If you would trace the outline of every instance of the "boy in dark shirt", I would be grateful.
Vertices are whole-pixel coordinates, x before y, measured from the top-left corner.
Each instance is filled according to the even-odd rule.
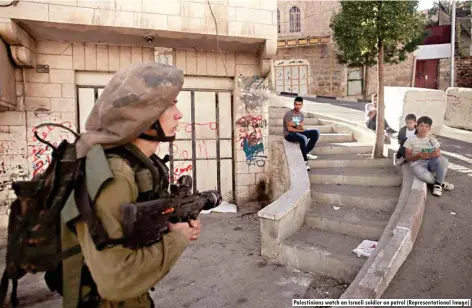
[[[408,138],[415,136],[416,128],[416,116],[413,114],[408,114],[405,118],[405,123],[406,125],[401,128],[399,132],[398,137],[399,143],[400,145],[395,158],[395,165],[400,166],[405,163],[406,159],[405,154],[405,149],[404,144]]]

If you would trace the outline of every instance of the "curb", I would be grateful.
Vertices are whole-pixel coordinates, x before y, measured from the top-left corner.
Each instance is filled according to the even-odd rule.
[[[402,165],[402,171],[403,175],[402,188],[398,202],[394,212],[391,217],[387,226],[378,242],[377,247],[371,255],[366,261],[354,280],[339,299],[376,299],[380,298],[397,272],[412,250],[422,222],[427,193],[426,184],[414,176],[411,166],[407,165]],[[359,134],[368,132],[375,138],[375,134],[365,127],[365,123],[351,121],[325,114],[313,112],[307,112],[314,115],[322,120],[335,121],[347,124],[349,126],[355,126]],[[392,146],[384,145],[384,152],[389,156],[393,155]]]
[[[423,217],[426,198],[426,184],[418,179],[413,175],[411,167],[404,165],[403,170],[404,184],[409,181],[411,184],[403,187],[397,207],[380,239],[377,247],[361,269],[354,280],[339,299],[350,299],[354,298],[361,299],[379,299],[411,251],[413,247],[421,225]],[[403,204],[401,198],[407,196]]]

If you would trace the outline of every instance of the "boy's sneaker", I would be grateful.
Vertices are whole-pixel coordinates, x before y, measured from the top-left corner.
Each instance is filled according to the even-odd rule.
[[[310,154],[307,154],[307,158],[310,160],[311,158],[311,160],[315,160],[318,159],[318,156]]]
[[[396,166],[400,166],[404,164],[405,162],[405,158],[403,157],[397,158],[396,155],[394,159],[394,163]]]
[[[309,167],[308,161],[304,162],[306,163],[306,167],[307,171],[310,171],[310,165]]]
[[[439,197],[442,195],[442,186],[439,184],[434,184],[434,185],[433,189],[432,194]]]
[[[442,187],[443,188],[447,191],[451,191],[454,190],[455,186],[451,183],[445,182],[443,182]]]
[[[385,132],[389,134],[394,134],[398,132],[393,129],[389,127],[388,126],[385,130]]]

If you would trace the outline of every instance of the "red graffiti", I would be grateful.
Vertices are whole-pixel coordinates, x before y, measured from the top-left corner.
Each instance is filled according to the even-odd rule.
[[[214,131],[215,130],[218,128],[218,124],[216,122],[198,123],[193,123],[179,122],[179,126],[178,131],[180,131],[180,127],[183,127],[184,132],[189,133],[191,133],[194,127],[197,126],[208,126],[209,129]]]
[[[267,126],[267,121],[263,120],[261,115],[255,116],[251,115],[247,115],[240,118],[235,123],[241,127],[247,128],[251,127],[256,128],[263,128]]]
[[[33,176],[47,168],[51,160],[50,155],[50,151],[52,150],[49,145],[44,144],[39,141],[34,134],[36,131],[40,138],[49,142],[55,147],[57,147],[60,141],[51,141],[47,140],[50,135],[54,130],[61,129],[60,127],[52,126],[47,125],[39,129],[37,127],[33,127],[32,130],[33,136],[31,140],[37,144],[31,145],[31,152],[27,155],[27,159],[31,157],[32,163],[33,172]],[[73,127],[70,121],[65,121],[58,124],[73,129]],[[65,137],[60,133],[59,138],[61,141],[65,139],[71,142],[73,141],[68,138],[71,134],[66,135]]]
[[[179,168],[180,167],[174,168],[173,177],[174,181],[177,181],[180,176],[190,173],[193,169],[193,168],[192,164],[189,164],[189,165]]]

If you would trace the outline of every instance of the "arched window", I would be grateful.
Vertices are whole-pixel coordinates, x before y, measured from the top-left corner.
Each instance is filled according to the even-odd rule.
[[[278,8],[277,11],[277,19],[278,33],[281,33],[280,18],[280,12]]]
[[[301,31],[300,16],[300,10],[298,7],[294,6],[290,9],[289,13],[290,15],[290,32],[299,32]]]

